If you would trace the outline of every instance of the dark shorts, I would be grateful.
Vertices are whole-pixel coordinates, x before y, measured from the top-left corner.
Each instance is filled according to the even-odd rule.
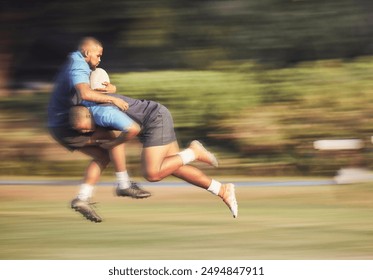
[[[49,131],[52,137],[59,143],[66,148],[71,151],[81,148],[86,145],[89,141],[93,133],[92,132],[88,133],[82,134],[68,127],[49,127]]]
[[[174,129],[173,119],[169,111],[165,106],[161,106],[155,119],[149,122],[143,127],[141,132],[139,136],[140,141],[143,145],[144,148],[149,147],[166,145],[172,142],[176,141],[176,137]]]

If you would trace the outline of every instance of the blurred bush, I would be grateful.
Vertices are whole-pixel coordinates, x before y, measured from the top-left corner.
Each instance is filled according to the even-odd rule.
[[[19,87],[24,87],[24,82],[30,80],[42,80],[50,82],[69,51],[74,50],[80,36],[93,35],[103,41],[105,47],[102,66],[110,72],[121,93],[134,97],[156,100],[167,106],[173,115],[182,146],[195,137],[201,138],[219,152],[227,171],[248,174],[308,174],[329,175],[349,161],[338,157],[321,157],[312,147],[312,141],[322,138],[361,138],[368,144],[363,156],[369,166],[373,155],[369,148],[372,129],[372,85],[371,76],[373,65],[373,6],[371,0],[263,0],[153,1],[144,0],[128,1],[37,1],[31,2],[15,0],[0,2],[0,56],[4,62],[0,67],[0,96],[5,89],[8,96],[2,98],[0,105],[0,138],[2,142],[0,172],[8,174],[14,171],[15,167],[22,172],[57,174],[45,162],[45,154],[62,153],[55,150],[56,144],[45,135],[45,107],[49,96],[45,93],[20,95]],[[39,160],[39,171],[26,165],[34,160]],[[63,169],[74,171],[65,164]]]
[[[373,71],[373,57],[362,57],[352,61],[328,60],[301,63],[293,67],[274,69],[267,69],[253,63],[236,64],[203,71],[164,71],[117,73],[111,73],[112,82],[117,85],[120,93],[136,98],[155,100],[167,106],[173,115],[181,146],[185,146],[191,139],[197,138],[206,142],[218,153],[222,161],[222,168],[219,173],[226,171],[241,174],[262,175],[266,174],[291,175],[332,175],[339,167],[349,165],[354,160],[341,154],[323,156],[313,149],[313,141],[320,139],[361,138],[366,142],[366,149],[361,153],[362,160],[367,166],[371,166],[372,152],[370,138],[373,132],[373,113],[371,106],[373,99],[373,82],[369,74]],[[8,160],[18,162],[22,165],[37,159],[40,164],[48,158],[49,162],[57,144],[50,140],[46,141],[45,112],[48,97],[46,93],[5,97],[0,105],[1,113],[0,138],[3,144],[1,150],[3,161],[1,165],[2,174],[9,172]],[[129,160],[138,164],[138,157],[135,152]],[[49,168],[46,163],[43,168]]]

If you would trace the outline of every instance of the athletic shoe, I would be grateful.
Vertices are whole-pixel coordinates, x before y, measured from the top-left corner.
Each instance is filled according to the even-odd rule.
[[[119,196],[127,196],[138,199],[146,198],[151,196],[151,193],[139,187],[137,183],[133,182],[131,182],[131,186],[128,188],[123,189],[119,188],[119,183],[117,186],[116,191],[116,195]]]
[[[95,204],[87,201],[80,200],[79,198],[75,198],[71,203],[71,208],[80,213],[87,219],[93,222],[98,223],[102,222],[102,220],[100,216],[92,209],[91,205]]]
[[[218,162],[215,156],[204,147],[199,141],[195,140],[191,142],[189,148],[193,150],[195,154],[196,158],[196,160],[207,163],[215,167],[218,167]]]
[[[232,213],[234,218],[238,217],[238,206],[235,194],[235,188],[234,184],[228,183],[230,184],[222,184],[219,194],[219,195],[223,200],[225,203],[229,208]]]

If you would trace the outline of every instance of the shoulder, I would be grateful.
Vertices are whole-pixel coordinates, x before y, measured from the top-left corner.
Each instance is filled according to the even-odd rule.
[[[85,70],[89,70],[90,69],[88,64],[85,60],[81,53],[77,51],[72,53],[69,56],[71,62],[72,68],[81,68]]]
[[[82,54],[78,51],[75,51],[71,53],[70,52],[69,56],[72,60],[77,61],[84,61],[84,58]]]
[[[69,55],[70,61],[70,67],[68,71],[69,75],[72,80],[72,84],[75,85],[82,83],[89,84],[89,76],[91,71],[89,66],[87,62],[84,59],[80,52],[74,52]]]

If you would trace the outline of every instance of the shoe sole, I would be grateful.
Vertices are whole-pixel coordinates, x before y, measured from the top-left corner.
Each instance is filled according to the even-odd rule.
[[[118,194],[115,190],[115,195],[119,197],[128,197],[134,199],[143,199],[147,198],[151,196],[151,194],[143,196],[138,196],[124,195]]]
[[[79,213],[85,218],[90,221],[97,223],[101,223],[103,219],[95,217],[91,215],[90,215],[83,211],[83,208],[81,208],[78,206],[71,206],[72,209]]]
[[[209,160],[210,164],[211,165],[215,167],[218,167],[218,161],[214,154],[210,152],[204,147],[202,143],[197,140],[195,140],[191,142],[194,143],[200,146],[200,148],[202,148],[208,155]]]

